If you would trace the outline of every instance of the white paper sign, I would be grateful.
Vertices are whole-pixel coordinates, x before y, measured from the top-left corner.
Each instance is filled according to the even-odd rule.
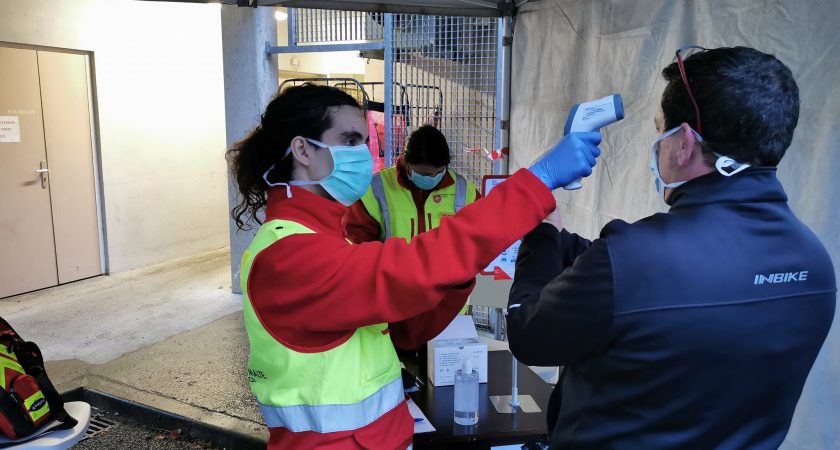
[[[486,195],[494,188],[499,184],[506,180],[506,178],[487,178],[489,179],[485,180],[484,189],[485,194],[483,195]]]
[[[493,274],[495,279],[514,279],[515,266],[521,241],[517,241],[495,258],[482,272],[484,274]],[[484,186],[484,196],[488,195],[490,191],[508,178],[506,177],[487,177],[483,180]],[[500,268],[501,273],[495,270]]]
[[[20,132],[20,125],[19,116],[0,116],[0,143],[18,143],[21,141]]]
[[[500,268],[510,279],[514,279],[515,265],[518,255],[519,248],[521,244],[521,240],[518,240],[504,251],[491,262],[485,270],[485,272],[493,272],[496,267]]]

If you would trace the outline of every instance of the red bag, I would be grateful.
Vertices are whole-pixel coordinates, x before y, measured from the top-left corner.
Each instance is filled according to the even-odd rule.
[[[10,439],[34,438],[47,431],[71,428],[78,422],[68,415],[63,407],[63,401],[47,376],[44,367],[42,355],[36,344],[24,341],[4,319],[0,318],[0,432]],[[38,429],[53,420],[57,420],[60,425],[44,430]]]

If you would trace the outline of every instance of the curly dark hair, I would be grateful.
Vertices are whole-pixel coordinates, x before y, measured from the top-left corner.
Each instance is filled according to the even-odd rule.
[[[284,156],[294,137],[299,136],[320,140],[323,132],[332,127],[332,111],[341,106],[352,106],[360,109],[359,103],[351,96],[337,88],[306,83],[302,85],[285,88],[269,103],[261,117],[260,124],[244,139],[231,147],[225,155],[242,199],[230,212],[239,229],[244,230],[261,223],[257,214],[266,204],[268,187],[262,175],[274,164],[271,176],[272,182],[286,182],[291,180],[294,158]]]

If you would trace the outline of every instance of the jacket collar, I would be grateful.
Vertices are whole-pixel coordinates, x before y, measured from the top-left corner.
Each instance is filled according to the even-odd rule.
[[[266,210],[266,222],[275,219],[291,220],[315,229],[320,232],[325,233],[344,235],[345,231],[346,216],[348,212],[348,208],[336,201],[322,197],[307,190],[296,186],[291,187],[292,198],[287,198],[285,186],[269,189]]]
[[[725,177],[716,171],[693,179],[678,187],[672,192],[668,202],[672,209],[715,203],[781,202],[787,202],[787,197],[781,184],[777,179],[775,167],[750,168],[730,177]]]

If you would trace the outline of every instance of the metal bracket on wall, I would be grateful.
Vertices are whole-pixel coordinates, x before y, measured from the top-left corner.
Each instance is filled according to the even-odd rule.
[[[317,52],[355,51],[384,50],[384,43],[380,42],[372,43],[360,43],[338,44],[309,45],[287,46],[272,46],[267,43],[266,50],[266,54],[294,53]]]

